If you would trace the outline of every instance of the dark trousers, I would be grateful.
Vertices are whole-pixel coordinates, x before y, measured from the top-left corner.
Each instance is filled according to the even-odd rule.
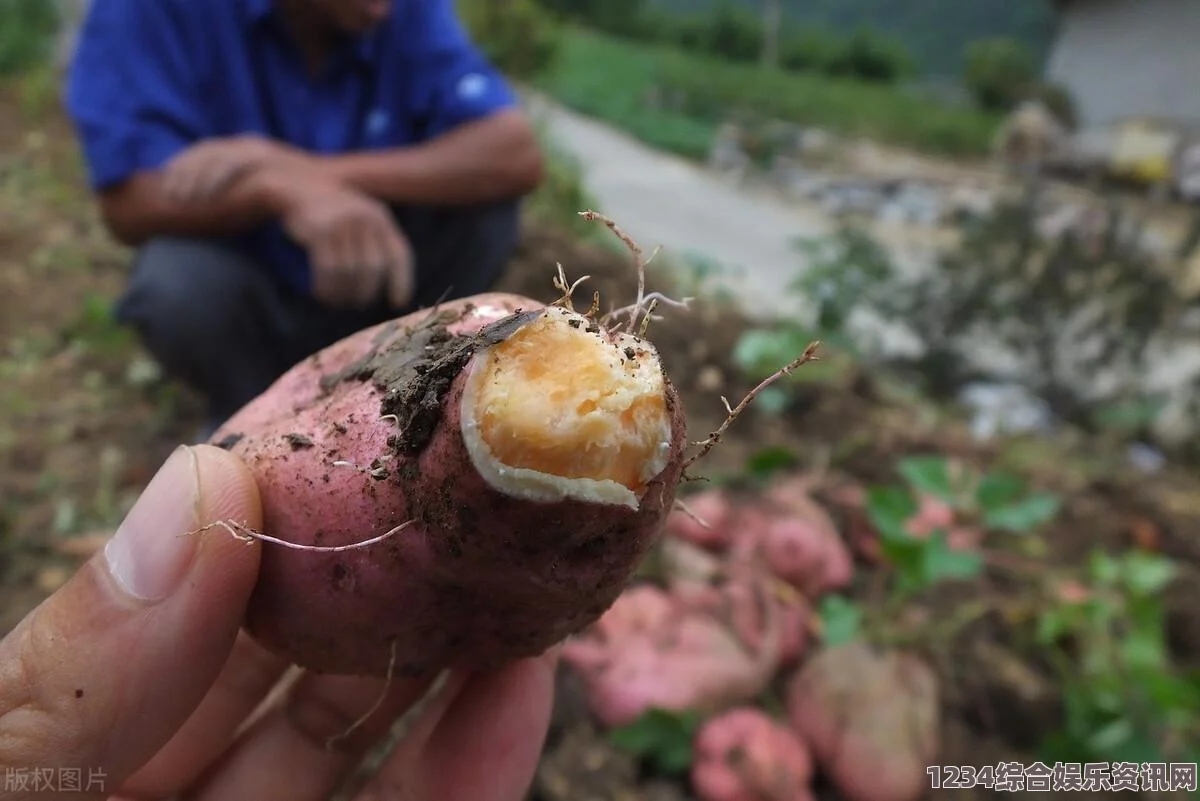
[[[393,309],[382,300],[371,309],[334,310],[284,288],[269,272],[240,251],[218,240],[165,237],[148,241],[136,255],[130,282],[116,309],[117,318],[137,331],[147,349],[168,374],[198,390],[209,403],[212,425],[223,421],[302,359],[352,333],[443,299],[461,298],[489,290],[500,276],[519,237],[519,209],[516,202],[478,207],[430,210],[406,210],[396,215],[415,252],[418,291],[411,309]]]

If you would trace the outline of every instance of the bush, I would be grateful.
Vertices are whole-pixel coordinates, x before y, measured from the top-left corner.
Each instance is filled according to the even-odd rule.
[[[1028,96],[1038,77],[1038,69],[1032,53],[1020,42],[1006,37],[975,41],[967,48],[965,83],[979,105],[986,110],[1003,111],[1011,109]]]
[[[810,29],[785,32],[781,40],[780,67],[790,71],[827,73],[836,59],[842,46],[840,38],[828,31]]]
[[[861,79],[817,77],[744,65],[705,63],[697,59],[682,58],[663,61],[657,69],[659,88],[682,99],[684,113],[716,123],[732,114],[760,120],[777,120],[824,127],[843,135],[875,138],[895,144],[953,155],[979,155],[988,151],[996,120],[973,109],[948,106],[894,88],[865,82]]]
[[[541,0],[543,6],[563,18],[605,32],[621,36],[637,36],[642,27],[641,23],[645,8],[642,0]]]
[[[525,80],[537,76],[550,67],[557,55],[559,38],[556,23],[552,15],[535,0],[459,0],[459,13],[476,43],[498,68],[513,78]]]
[[[860,27],[833,55],[827,65],[826,71],[833,75],[857,78],[864,81],[893,84],[915,73],[915,64],[912,57],[901,42]]]
[[[759,59],[763,43],[763,33],[761,21],[757,15],[727,0],[723,0],[710,15],[707,20],[706,40],[702,46],[705,51],[732,61],[749,62]]]
[[[51,0],[0,0],[0,75],[11,75],[25,71],[48,59],[52,54],[60,21],[60,14],[56,3]]]

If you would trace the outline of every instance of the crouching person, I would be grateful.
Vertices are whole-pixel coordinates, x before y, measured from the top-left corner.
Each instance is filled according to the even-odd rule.
[[[131,277],[117,308],[118,319],[131,326],[168,373],[197,389],[210,405],[209,431],[258,394],[293,364],[350,333],[434,302],[484,292],[498,279],[518,240],[520,199],[539,185],[542,163],[536,137],[505,80],[470,41],[448,0],[93,0],[81,30],[68,77],[67,104],[80,140],[103,219],[115,238],[137,249]]]

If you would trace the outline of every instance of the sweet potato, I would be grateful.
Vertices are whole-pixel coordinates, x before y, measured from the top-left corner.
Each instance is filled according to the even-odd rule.
[[[212,439],[244,459],[261,487],[266,536],[293,547],[265,547],[245,626],[259,642],[310,670],[345,674],[423,676],[454,666],[480,668],[540,653],[599,618],[615,600],[665,524],[684,463],[685,424],[681,405],[650,341],[607,329],[591,317],[517,296],[489,294],[417,314],[358,333],[299,364],[224,425]]]
[[[702,492],[685,499],[686,509],[678,509],[669,516],[667,523],[667,533],[699,546],[707,548],[725,548],[732,542],[733,533],[731,526],[733,515],[733,502],[726,491],[717,489]]]
[[[910,654],[877,650],[864,642],[854,641],[822,651],[808,662],[789,682],[787,701],[789,719],[793,728],[802,735],[823,772],[833,781],[846,801],[914,801],[923,795],[928,786],[926,767],[934,762],[939,750],[938,677],[922,660]]]
[[[781,629],[777,607],[768,606],[769,617],[760,647],[755,649],[740,641],[734,629],[711,614],[652,586],[644,585],[627,590],[604,616],[582,636],[568,641],[562,649],[563,660],[580,674],[594,715],[607,726],[627,725],[649,709],[715,711],[752,699],[769,683],[779,666],[781,655]]]
[[[795,476],[776,482],[767,493],[766,500],[773,512],[760,536],[765,557],[774,573],[810,597],[845,587],[853,578],[853,559],[847,546],[827,511],[811,497],[812,480],[804,476]]]
[[[693,743],[694,759],[691,771],[691,785],[701,801],[810,801],[815,797],[809,787],[813,771],[811,758],[803,743],[793,731],[754,708],[738,707],[705,721]]]

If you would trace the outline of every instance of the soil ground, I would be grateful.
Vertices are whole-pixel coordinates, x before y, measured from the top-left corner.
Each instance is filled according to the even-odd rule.
[[[113,526],[175,444],[194,435],[199,407],[187,391],[161,380],[131,339],[107,320],[107,308],[122,286],[128,255],[108,242],[88,203],[69,130],[57,119],[29,129],[8,101],[0,102],[0,200],[0,480],[0,632],[6,631],[69,576],[77,562]],[[1077,565],[1094,547],[1158,549],[1180,560],[1188,572],[1179,587],[1196,587],[1200,564],[1200,483],[1184,473],[1139,477],[1098,447],[1076,442],[1019,442],[987,447],[971,441],[963,425],[938,409],[915,404],[887,382],[853,371],[837,381],[808,385],[783,414],[750,413],[737,422],[703,470],[711,475],[739,471],[748,457],[768,445],[789,448],[809,467],[825,469],[829,483],[891,481],[896,456],[926,451],[955,455],[982,465],[1017,464],[1041,486],[1065,496],[1065,512],[1046,538],[1056,564]],[[944,764],[981,765],[1011,759],[1030,763],[1027,750],[1057,721],[1057,691],[1042,666],[1023,659],[1004,616],[995,613],[925,650],[943,678]],[[555,722],[534,793],[539,801],[606,799],[678,801],[689,797],[684,783],[651,777],[631,758],[614,750],[588,717],[570,677],[565,672]],[[736,400],[750,387],[730,363],[731,350],[751,321],[729,307],[711,301],[652,325],[651,334],[683,396],[693,440],[703,437],[724,419],[720,395]],[[627,302],[635,283],[625,256],[594,245],[582,245],[553,229],[532,224],[500,288],[551,301],[553,266],[561,261],[570,278],[589,274],[606,302]],[[1173,649],[1182,660],[1200,667],[1200,595],[1181,590],[1173,602],[1169,624]],[[970,592],[997,599],[996,609],[1020,609],[1009,583],[989,573]],[[927,599],[929,615],[946,615],[962,602],[962,588]],[[855,595],[871,602],[871,570],[860,570]],[[845,532],[863,522],[829,501]],[[974,798],[972,791],[948,791],[948,797]]]

